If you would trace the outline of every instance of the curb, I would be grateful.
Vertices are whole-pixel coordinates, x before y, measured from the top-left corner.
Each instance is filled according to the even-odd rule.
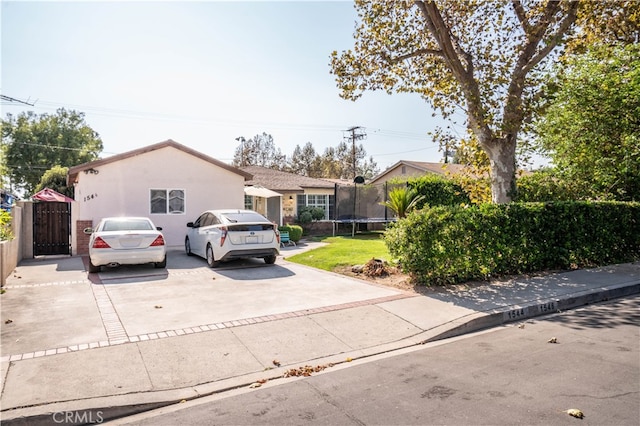
[[[595,291],[587,291],[564,298],[556,298],[540,300],[526,305],[514,305],[501,310],[496,309],[491,311],[472,314],[435,328],[429,331],[430,336],[422,342],[426,343],[458,336],[502,325],[508,323],[522,321],[535,317],[563,311],[595,303],[632,295],[640,293],[640,281],[629,283],[621,284]]]
[[[2,413],[1,424],[15,426],[49,425],[53,423],[61,423],[75,425],[107,422],[186,401],[248,387],[252,383],[265,378],[274,380],[281,377],[287,367],[281,367],[268,372],[256,372],[241,376],[177,389],[139,393],[139,399],[146,402],[127,404],[125,400],[130,399],[131,394],[95,398],[86,400],[51,403],[44,406],[19,408]],[[319,359],[307,361],[312,364],[342,364],[347,357],[355,360],[392,352],[458,336],[536,317],[560,312],[595,303],[628,296],[640,293],[640,280],[594,290],[574,294],[564,298],[560,297],[535,301],[521,305],[514,305],[485,312],[480,312],[465,316],[406,339],[377,346],[329,356]],[[13,414],[8,418],[4,417]]]

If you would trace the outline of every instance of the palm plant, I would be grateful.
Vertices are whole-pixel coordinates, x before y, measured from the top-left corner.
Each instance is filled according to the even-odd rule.
[[[408,213],[415,208],[417,204],[425,198],[424,195],[419,194],[413,189],[405,187],[398,187],[391,190],[388,194],[388,200],[380,203],[382,205],[390,209],[396,213],[399,218],[405,218]]]

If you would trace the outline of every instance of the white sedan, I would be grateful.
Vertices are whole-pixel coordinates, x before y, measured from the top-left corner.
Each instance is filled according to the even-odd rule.
[[[91,235],[89,243],[89,273],[100,272],[102,266],[134,265],[139,264],[153,263],[156,268],[166,268],[166,249],[164,237],[161,232],[162,228],[156,227],[150,219],[145,217],[109,217],[101,219],[96,228],[86,228],[83,233]]]
[[[217,267],[224,261],[241,258],[262,258],[268,264],[275,263],[280,247],[279,233],[277,225],[255,211],[249,210],[210,210],[202,213],[195,222],[187,222],[187,234],[185,238],[185,250],[188,255],[195,254],[206,259],[209,267]]]

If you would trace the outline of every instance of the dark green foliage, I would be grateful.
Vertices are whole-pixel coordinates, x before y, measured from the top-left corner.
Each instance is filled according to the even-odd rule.
[[[438,207],[415,212],[387,228],[384,238],[391,254],[398,259],[403,270],[415,276],[419,282],[427,285],[453,283],[477,279],[488,279],[494,276],[524,273],[554,269],[568,269],[634,261],[640,258],[640,203],[600,202],[559,202],[555,203],[532,203],[486,204],[468,207]]]
[[[68,167],[54,166],[43,174],[37,186],[35,187],[34,192],[37,192],[43,189],[48,188],[72,198],[74,197],[74,186],[67,186],[66,178],[67,178]]]
[[[433,174],[427,174],[416,178],[412,178],[407,181],[407,186],[415,190],[418,195],[425,196],[422,200],[416,204],[416,208],[420,209],[426,205],[431,207],[438,206],[453,206],[463,204],[469,204],[470,200],[468,196],[461,186],[453,180],[445,177]]]
[[[279,226],[279,231],[288,231],[290,240],[291,240],[297,243],[301,238],[303,234],[303,229],[301,226],[297,225],[282,225],[284,226]]]
[[[559,177],[555,171],[550,169],[543,169],[532,173],[532,174],[519,177],[516,182],[517,186],[517,192],[514,199],[519,202],[543,202],[581,200],[576,188],[572,188],[569,182]]]
[[[584,54],[572,57],[550,82],[548,88],[552,96],[547,102],[545,114],[534,124],[541,146],[552,159],[559,175],[573,186],[582,199],[629,201],[639,201],[640,193],[640,45],[636,43],[625,46],[595,46]]]
[[[307,224],[313,222],[311,221],[316,221],[325,219],[325,209],[318,207],[305,206],[300,208],[298,216],[298,222],[302,224]]]
[[[85,123],[84,114],[62,108],[57,110],[55,114],[44,114],[38,115],[33,112],[23,112],[14,117],[10,113],[2,122],[2,141],[5,146],[5,159],[10,179],[16,187],[24,189],[28,195],[32,194],[46,171],[55,166],[70,167],[97,159],[103,147],[99,135]]]

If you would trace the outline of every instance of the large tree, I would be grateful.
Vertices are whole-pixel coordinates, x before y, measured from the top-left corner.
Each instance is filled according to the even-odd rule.
[[[34,192],[37,192],[43,189],[48,188],[72,198],[74,197],[74,186],[67,186],[67,179],[68,167],[54,166],[43,174],[38,185],[34,188]]]
[[[445,117],[451,117],[457,111],[464,110],[467,125],[490,160],[492,200],[497,203],[509,202],[515,186],[516,168],[516,145],[523,123],[530,115],[549,63],[560,53],[555,50],[576,23],[579,1],[530,0],[474,1],[375,1],[355,0],[359,21],[356,28],[354,49],[332,54],[331,67],[343,98],[355,100],[366,90],[418,93]]]
[[[545,151],[552,159],[559,176],[575,188],[575,195],[581,198],[613,199],[625,201],[640,200],[640,44],[631,44],[624,46],[612,46],[602,45],[593,47],[585,54],[568,59],[560,69],[550,85],[554,90],[544,114],[536,124],[540,142]]]
[[[12,185],[25,191],[27,195],[32,194],[43,174],[54,166],[70,167],[90,161],[96,160],[103,147],[102,142],[98,134],[86,124],[83,113],[62,108],[57,110],[55,114],[46,114],[37,115],[33,111],[21,113],[16,117],[10,114],[2,122],[2,142],[4,146],[6,166]]]
[[[320,159],[311,142],[307,142],[302,148],[298,145],[295,147],[289,162],[288,169],[287,171],[304,176],[315,177],[320,177],[321,175]]]
[[[270,134],[264,133],[256,135],[252,138],[248,139],[242,136],[235,139],[241,144],[236,148],[232,165],[240,167],[254,165],[280,170],[285,167],[286,161],[286,156],[282,154],[280,149],[275,144],[273,138]]]

